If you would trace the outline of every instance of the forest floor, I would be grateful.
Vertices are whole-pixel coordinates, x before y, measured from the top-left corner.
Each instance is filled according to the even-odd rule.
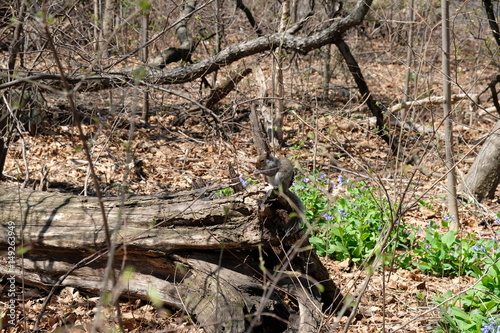
[[[106,195],[117,195],[127,166],[131,169],[127,190],[137,195],[190,189],[190,180],[201,176],[207,183],[227,181],[228,161],[246,178],[253,178],[255,152],[248,123],[249,96],[255,96],[255,81],[250,74],[225,101],[217,113],[227,126],[224,139],[200,111],[185,112],[193,106],[160,92],[150,92],[152,116],[147,124],[140,119],[142,95],[132,88],[116,91],[112,103],[107,92],[80,94],[77,101],[78,108],[84,117],[84,128],[92,137],[92,150],[95,165]],[[303,174],[311,173],[313,164],[333,181],[340,174],[351,180],[366,180],[377,186],[385,187],[391,200],[408,204],[420,200],[427,205],[416,205],[403,217],[407,223],[424,228],[429,221],[441,221],[447,213],[443,141],[428,134],[402,132],[396,127],[391,127],[392,133],[400,137],[406,156],[419,156],[419,167],[394,158],[386,144],[376,135],[367,108],[363,106],[347,70],[339,64],[332,81],[330,95],[325,98],[321,83],[322,63],[309,56],[298,59],[297,76],[292,67],[287,73],[285,132],[288,145],[276,154],[292,158]],[[365,317],[353,322],[348,332],[376,332],[401,326],[400,332],[432,332],[440,312],[431,301],[434,295],[451,290],[455,293],[473,285],[476,280],[467,276],[449,278],[426,275],[416,270],[375,270],[359,306]],[[38,128],[35,136],[24,133],[24,140],[17,140],[10,148],[5,171],[8,178],[2,185],[15,185],[24,179],[26,162],[32,179],[38,179],[43,166],[49,169],[50,190],[84,194],[89,183],[88,193],[93,194],[84,154],[71,121],[66,100],[55,96],[46,96],[48,108],[44,122]],[[385,51],[393,47],[384,39],[367,41],[360,37],[347,40],[355,48],[365,42],[363,51],[355,54],[375,98],[388,107],[402,100],[406,67]],[[466,102],[454,104],[454,139],[459,183],[467,172],[480,148],[474,146],[473,141],[481,138],[496,122],[495,117],[481,112]],[[97,298],[71,288],[64,288],[52,299],[43,323],[44,330],[61,332],[63,319],[68,323],[77,323],[70,332],[86,332],[95,310]],[[172,313],[171,309],[158,309],[143,301],[126,300],[121,303],[125,327],[131,332],[173,329],[177,332],[202,332],[187,321],[181,312]],[[461,232],[474,234],[479,238],[494,237],[488,225],[499,211],[499,194],[495,198],[486,200],[480,207],[470,202],[460,202]],[[347,294],[357,295],[367,271],[326,258],[322,258],[336,284]],[[454,92],[478,93],[484,90],[495,72],[491,69],[461,70],[457,64],[453,70],[460,72],[461,90],[454,86]],[[440,103],[412,110],[412,121],[442,134],[443,129]],[[23,290],[24,300],[24,318],[31,323],[41,307],[46,291],[27,287]],[[427,95],[441,96],[441,79],[438,70],[429,70]],[[135,125],[132,148],[133,162],[126,164],[124,142],[129,136],[131,119]],[[170,87],[194,98],[199,96],[199,81],[191,85]],[[412,187],[406,188],[404,183],[414,174]],[[23,320],[11,332],[23,332]],[[485,94],[482,98],[484,108],[490,106]],[[326,318],[327,325],[334,325],[335,317]],[[272,68],[263,66],[263,73],[270,73]],[[339,331],[347,319],[340,318]],[[427,67],[440,67],[438,60]],[[218,78],[223,78],[227,71],[221,70]],[[472,60],[469,68],[479,68]],[[26,158],[22,153],[24,145]]]

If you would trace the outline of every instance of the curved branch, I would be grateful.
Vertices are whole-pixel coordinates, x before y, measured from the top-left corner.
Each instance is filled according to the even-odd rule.
[[[287,50],[304,54],[328,44],[334,43],[339,40],[344,33],[361,22],[370,8],[371,0],[360,0],[349,15],[337,21],[333,21],[330,26],[309,36],[301,37],[294,36],[288,33],[277,33],[260,37],[255,39],[230,46],[213,56],[191,65],[169,69],[146,68],[142,81],[153,84],[179,84],[189,82],[208,74],[246,57],[272,50],[279,46]],[[78,83],[81,90],[88,91],[105,89],[114,86],[121,86],[126,85],[136,80],[138,68],[129,68],[113,73],[98,73],[91,75],[70,75],[66,76],[67,81],[74,84]],[[39,75],[29,77],[10,82],[9,86],[18,85],[22,82],[42,79]],[[1,84],[0,90],[7,88],[6,84]]]

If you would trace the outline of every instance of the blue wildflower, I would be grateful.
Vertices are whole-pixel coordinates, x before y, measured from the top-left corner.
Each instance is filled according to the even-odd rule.
[[[325,213],[323,216],[324,219],[327,220],[332,220],[335,218],[328,213]]]
[[[485,246],[484,245],[480,245],[476,244],[472,246],[472,250],[480,252],[486,252]]]
[[[494,318],[492,317],[488,319],[488,322],[482,324],[481,333],[500,333],[500,323],[498,319],[499,318]]]
[[[341,210],[338,210],[338,212],[342,220],[343,220],[348,216],[347,212],[343,209],[339,209]]]
[[[322,171],[318,178],[320,180],[324,179],[327,175],[323,172]]]
[[[451,222],[455,221],[455,216],[453,215],[445,215],[443,218],[443,220],[447,222]]]
[[[338,179],[338,186],[341,187],[344,185],[345,185],[346,181],[345,183],[342,175],[343,174],[339,174]]]
[[[248,185],[248,182],[244,179],[242,174],[239,175],[239,180],[241,184],[245,187]]]

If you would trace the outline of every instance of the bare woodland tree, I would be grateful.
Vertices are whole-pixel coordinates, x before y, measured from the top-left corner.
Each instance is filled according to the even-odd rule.
[[[483,146],[466,176],[462,187],[465,192],[471,195],[479,201],[481,201],[486,198],[493,198],[496,190],[500,182],[500,150],[500,137],[498,133],[500,122],[498,122],[491,131],[484,142]],[[494,39],[500,48],[500,40],[499,27],[494,14],[492,1],[487,0],[483,0],[483,4]],[[500,114],[500,106],[498,103],[497,91],[494,87],[499,81],[497,75],[490,84],[490,88],[492,93],[492,98],[496,103],[497,112]]]
[[[329,94],[334,67],[343,69],[343,74],[354,82],[357,97],[349,96],[349,101],[364,117],[367,109],[374,121],[364,129],[377,134],[388,146],[387,162],[415,164],[415,168],[408,178],[403,167],[394,172],[392,182],[407,181],[388,227],[391,232],[403,214],[417,204],[404,197],[416,186],[420,173],[429,178],[434,173],[422,167],[422,160],[433,148],[439,157],[443,153],[434,140],[447,138],[446,165],[449,178],[450,214],[458,218],[453,172],[455,165],[451,143],[452,131],[451,105],[466,100],[477,110],[480,97],[467,93],[452,95],[450,84],[455,78],[443,56],[444,97],[435,96],[435,73],[409,87],[410,81],[420,75],[425,67],[434,69],[436,56],[427,45],[443,17],[443,33],[447,30],[447,15],[429,15],[435,7],[431,2],[411,1],[410,30],[407,39],[399,32],[408,30],[404,18],[374,16],[366,20],[376,6],[371,0],[318,2],[284,1],[195,1],[142,3],[125,14],[118,13],[119,4],[112,0],[96,0],[92,3],[79,2],[38,6],[38,2],[14,1],[6,8],[0,0],[0,20],[5,37],[1,37],[0,46],[9,48],[5,69],[0,70],[1,111],[0,126],[0,176],[3,175],[9,144],[35,131],[42,99],[39,91],[52,101],[52,108],[71,119],[86,159],[96,198],[84,199],[61,195],[52,203],[52,195],[26,191],[16,192],[20,201],[13,200],[9,188],[3,190],[1,201],[12,219],[22,220],[15,210],[21,205],[25,208],[26,236],[36,243],[39,252],[26,255],[32,266],[26,271],[32,282],[64,285],[64,279],[53,279],[58,269],[77,270],[96,258],[88,250],[98,234],[98,256],[109,250],[109,261],[101,260],[88,269],[91,283],[80,280],[79,286],[95,291],[120,290],[121,268],[114,258],[126,259],[127,247],[147,264],[134,281],[135,295],[147,299],[147,271],[165,267],[154,281],[163,286],[162,297],[169,305],[178,306],[189,296],[190,284],[206,286],[184,306],[215,332],[231,330],[232,315],[236,313],[235,331],[245,332],[245,313],[256,314],[251,323],[258,323],[264,310],[285,311],[292,329],[300,328],[304,332],[318,332],[322,315],[318,299],[332,307],[341,307],[340,294],[315,255],[295,250],[307,246],[306,236],[299,242],[268,222],[287,218],[287,210],[273,203],[272,198],[254,199],[255,193],[243,193],[215,202],[201,200],[200,192],[191,193],[176,207],[176,196],[170,193],[131,199],[126,194],[129,176],[138,164],[131,150],[135,125],[147,126],[151,114],[161,115],[169,103],[176,112],[171,125],[176,126],[192,115],[198,116],[226,143],[231,142],[231,126],[245,117],[232,121],[236,110],[246,107],[270,112],[268,133],[275,135],[281,145],[286,141],[284,127],[289,103],[304,89],[313,90],[310,86],[297,87],[293,85],[297,79],[291,68],[311,73],[319,70],[298,64],[321,48],[328,48],[323,84],[324,95],[334,101],[339,95]],[[107,107],[110,115],[122,110],[129,117],[129,138],[123,139],[126,152],[124,180],[119,182],[121,197],[117,199],[104,198],[104,185],[95,168],[91,133],[83,130],[81,116],[83,107],[75,102],[78,96],[104,91],[108,92]],[[379,32],[396,47],[407,47],[407,70],[403,102],[389,108],[384,104],[396,101],[400,96],[378,100],[377,93],[382,89],[371,73],[362,69],[357,60],[358,50]],[[500,181],[499,122],[492,130],[464,181],[464,188],[479,200],[493,196]],[[85,216],[85,231],[90,236],[82,244],[77,231],[71,233],[71,240],[65,242],[60,230],[74,226],[54,223],[65,205],[77,213],[70,222]],[[122,206],[134,227],[147,233],[145,238],[118,240],[124,219],[108,225],[107,216]],[[262,91],[259,96],[246,96],[242,102],[221,102],[253,73]],[[444,101],[446,134],[425,124]],[[135,113],[117,105],[120,98],[143,102],[142,122],[136,121]],[[494,38],[500,47],[500,39],[491,1],[483,0]],[[358,161],[346,148],[351,144],[336,145],[330,141],[325,156],[336,150],[345,157]],[[271,95],[266,88],[266,79],[261,66],[275,64]],[[141,229],[144,217],[148,222],[175,221],[164,229]],[[381,243],[381,250],[368,265],[378,266],[390,241],[389,232]],[[383,176],[370,171],[370,166],[357,161],[364,175],[381,184]],[[500,80],[498,74],[489,85],[493,102],[500,114],[496,85]],[[57,268],[36,271],[51,254],[57,257]],[[300,288],[314,283],[319,280],[330,289],[318,296],[315,288]],[[233,261],[217,265],[217,260],[233,249],[237,253]],[[27,184],[31,173],[24,153],[24,174],[17,176]],[[176,102],[153,101],[155,92],[175,98]],[[180,233],[188,238],[208,240],[200,243],[177,242]],[[371,279],[369,275],[359,289],[357,307]],[[296,301],[305,317],[293,318],[291,309]],[[333,44],[338,51],[339,63],[331,67]],[[163,208],[168,212],[188,207],[177,216],[162,216]],[[179,265],[201,272],[199,277],[177,269]],[[243,262],[247,263],[244,275],[231,269]],[[450,41],[443,35],[443,51],[449,56]],[[221,288],[234,299],[217,300]],[[320,108],[309,99],[307,107],[316,113]],[[314,145],[323,133],[316,123]],[[316,271],[307,276],[295,274],[313,267]],[[172,276],[184,279],[179,285],[166,280]],[[238,288],[227,287],[220,279],[225,278]],[[262,270],[259,259],[273,265]],[[216,323],[210,323],[212,310],[217,312]],[[240,221],[235,232],[231,233],[234,220]],[[239,15],[242,19],[228,23],[229,18]],[[179,215],[193,225],[183,226]],[[190,211],[203,217],[189,219]],[[163,248],[170,248],[183,253],[173,254]],[[442,1],[443,14],[450,1]],[[208,306],[204,309],[198,307],[193,300]],[[291,111],[290,115],[300,119],[301,114]],[[407,100],[410,96],[424,96],[417,100]],[[37,212],[50,218],[39,220]],[[240,204],[252,196],[251,204]],[[290,294],[293,305],[285,304]],[[271,282],[263,286],[254,280]],[[301,109],[297,103],[288,109]],[[292,264],[291,272],[282,268]],[[121,314],[115,301],[117,317]],[[55,100],[64,106],[57,109]],[[44,233],[57,236],[43,238]],[[327,112],[334,111],[325,103]],[[239,177],[233,170],[231,178]],[[291,275],[281,279],[283,272]],[[431,137],[423,144],[423,137]]]
[[[449,214],[454,218],[450,228],[456,231],[458,230],[459,217],[458,210],[456,192],[456,183],[453,141],[453,126],[451,116],[451,83],[450,60],[450,33],[449,10],[449,5],[447,0],[443,0],[441,3],[442,15],[442,45],[443,49],[442,54],[443,84],[443,96],[445,100],[443,104],[443,115],[445,127],[445,145],[447,176],[447,188],[448,206]]]

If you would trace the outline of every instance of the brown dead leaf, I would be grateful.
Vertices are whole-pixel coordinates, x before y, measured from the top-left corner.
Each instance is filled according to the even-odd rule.
[[[432,210],[425,207],[421,207],[423,208],[420,208],[420,212],[424,217],[426,219],[430,219],[436,217],[436,212]]]

